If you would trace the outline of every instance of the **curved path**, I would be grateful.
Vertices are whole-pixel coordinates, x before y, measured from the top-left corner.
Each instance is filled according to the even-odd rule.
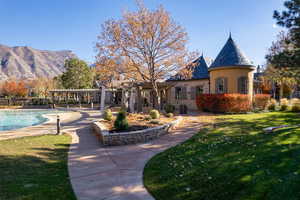
[[[95,113],[86,112],[84,117],[78,124],[76,123],[68,127],[72,137],[72,143],[70,147],[68,164],[70,177],[74,192],[79,200],[152,200],[154,199],[143,186],[143,169],[148,160],[156,154],[165,150],[186,140],[196,133],[200,126],[196,118],[192,117],[185,117],[184,121],[181,127],[173,131],[169,134],[145,144],[141,144],[113,147],[101,147],[95,136],[91,134],[91,131],[88,125],[95,118]]]

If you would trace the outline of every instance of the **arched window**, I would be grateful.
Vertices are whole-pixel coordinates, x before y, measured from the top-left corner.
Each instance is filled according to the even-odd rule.
[[[221,77],[219,79],[218,77],[215,81],[215,92],[216,94],[220,94],[227,93],[227,78]]]
[[[244,77],[239,77],[238,80],[238,84],[237,82],[238,86],[238,92],[241,94],[248,94],[248,78],[243,76]]]

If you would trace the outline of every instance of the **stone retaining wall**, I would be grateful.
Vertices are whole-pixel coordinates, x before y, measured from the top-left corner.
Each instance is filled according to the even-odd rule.
[[[164,125],[146,129],[137,131],[127,132],[113,133],[109,133],[109,132],[104,125],[100,122],[93,122],[92,125],[93,132],[94,132],[101,144],[105,145],[106,146],[111,146],[124,145],[140,143],[144,143],[157,138],[168,133],[170,129],[176,128],[177,125],[181,122],[182,118],[183,117],[178,117],[177,119],[170,123]]]

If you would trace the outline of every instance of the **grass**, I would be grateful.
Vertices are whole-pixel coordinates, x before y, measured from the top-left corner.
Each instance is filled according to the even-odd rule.
[[[144,184],[151,194],[158,200],[246,200],[262,199],[283,200],[293,200],[300,199],[300,128],[288,128],[280,129],[273,133],[269,134],[264,133],[261,129],[271,126],[281,125],[285,124],[289,125],[300,124],[300,115],[295,113],[281,112],[274,112],[270,113],[266,113],[242,115],[225,115],[217,117],[215,127],[208,127],[203,129],[197,134],[189,140],[182,144],[172,148],[152,158],[147,164],[144,171]]]
[[[24,138],[0,141],[0,199],[11,200],[54,200],[63,200],[67,199],[70,200],[75,199],[68,176],[67,165],[67,154],[69,145],[71,141],[71,137],[67,135],[56,136],[46,135],[47,136],[27,137]]]

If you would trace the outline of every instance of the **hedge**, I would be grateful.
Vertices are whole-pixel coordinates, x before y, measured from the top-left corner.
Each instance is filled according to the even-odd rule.
[[[262,110],[266,109],[267,106],[271,98],[272,97],[268,94],[256,94],[255,96],[254,94],[253,103],[253,107],[258,110]]]
[[[199,110],[204,111],[219,113],[244,113],[250,111],[251,111],[251,103],[250,96],[246,94],[202,94],[196,97],[196,103]]]

